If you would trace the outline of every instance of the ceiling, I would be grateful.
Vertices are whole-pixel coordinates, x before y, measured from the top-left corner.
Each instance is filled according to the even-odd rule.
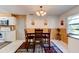
[[[40,9],[40,6],[38,5],[0,5],[0,12],[7,12],[15,14],[25,15],[30,14],[34,14],[35,16],[35,12]],[[77,6],[75,5],[44,5],[43,8],[47,13],[46,15],[49,16],[47,15],[54,16],[58,16],[70,10],[75,7]]]

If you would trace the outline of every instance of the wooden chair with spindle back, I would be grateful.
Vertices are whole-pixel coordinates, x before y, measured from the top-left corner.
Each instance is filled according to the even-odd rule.
[[[26,30],[23,31],[25,31],[25,35],[26,45],[27,53],[29,49],[33,50],[34,53],[35,51],[35,40],[34,35],[36,34],[29,33],[28,34]]]
[[[39,44],[40,45],[42,46],[42,37],[43,29],[35,29],[35,45]]]

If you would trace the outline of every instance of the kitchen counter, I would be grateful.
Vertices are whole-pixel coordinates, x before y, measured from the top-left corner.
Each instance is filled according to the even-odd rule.
[[[13,53],[21,46],[24,41],[25,40],[17,40],[15,41],[14,41],[6,46],[0,49],[0,53]]]

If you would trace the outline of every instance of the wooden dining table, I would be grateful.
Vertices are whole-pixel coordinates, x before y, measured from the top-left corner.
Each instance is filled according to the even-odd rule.
[[[30,33],[26,33],[25,37],[26,35],[26,40],[28,44],[29,39],[34,39],[41,38],[42,42],[43,42],[43,38],[44,39],[48,41],[48,47],[50,51],[50,33]],[[43,45],[43,47],[46,42],[42,43],[41,44]],[[37,36],[37,34],[38,34],[41,36]]]

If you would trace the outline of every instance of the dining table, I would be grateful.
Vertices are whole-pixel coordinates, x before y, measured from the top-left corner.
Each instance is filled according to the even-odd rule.
[[[34,39],[35,40],[40,38],[43,43],[40,43],[44,46],[44,44],[48,44],[49,51],[50,49],[50,33],[49,32],[47,33],[26,33],[25,37],[26,35],[26,43],[27,41],[27,44],[30,39]],[[43,42],[43,38],[45,41]],[[38,35],[37,36],[37,34],[38,34]],[[46,43],[47,42],[49,43]]]

